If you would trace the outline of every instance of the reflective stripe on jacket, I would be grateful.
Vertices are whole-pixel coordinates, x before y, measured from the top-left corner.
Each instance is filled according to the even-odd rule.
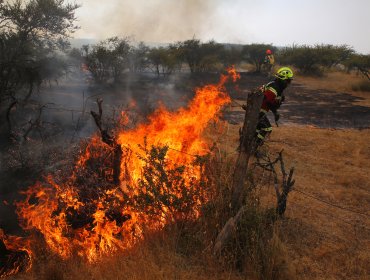
[[[272,81],[265,85],[260,89],[264,92],[264,97],[263,102],[261,108],[261,112],[267,113],[270,110],[274,112],[279,108],[282,102],[283,90],[284,90],[283,86],[280,86],[276,81]]]

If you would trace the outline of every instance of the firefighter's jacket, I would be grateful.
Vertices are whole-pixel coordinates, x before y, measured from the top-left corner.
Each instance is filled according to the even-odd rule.
[[[274,114],[278,111],[277,110],[281,105],[285,98],[283,94],[284,89],[285,89],[284,85],[275,80],[263,86],[259,89],[263,92],[264,96],[264,97],[261,108],[261,112],[266,113],[271,110]]]
[[[274,65],[275,61],[274,56],[273,54],[269,54],[271,55],[266,55],[264,61],[264,63],[268,63],[269,64]]]

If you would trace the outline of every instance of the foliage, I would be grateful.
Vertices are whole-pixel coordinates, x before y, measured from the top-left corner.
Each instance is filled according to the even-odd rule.
[[[191,72],[192,73],[207,72],[215,70],[215,66],[219,61],[220,53],[222,49],[222,46],[213,41],[210,41],[206,43],[202,43],[197,39],[188,40],[179,43],[179,47],[181,51],[181,55],[183,60],[187,63]]]
[[[180,68],[181,64],[180,57],[180,53],[177,45],[170,44],[168,47],[159,47],[150,49],[148,53],[148,59],[154,68],[154,71],[158,76],[162,74],[163,76],[171,74],[176,68]]]
[[[60,68],[50,67],[55,61],[54,50],[64,50],[68,45],[67,40],[69,35],[76,30],[74,13],[78,6],[74,4],[66,4],[64,0],[29,0],[25,1],[18,0],[14,1],[0,1],[0,105],[2,110],[6,106],[6,120],[11,131],[10,111],[18,104],[25,103],[33,93],[36,86],[38,86],[45,80],[58,77],[62,71]]]
[[[298,70],[304,74],[321,74],[322,71],[321,68],[329,68],[340,63],[344,63],[352,55],[354,51],[349,47],[345,45],[340,46],[326,45],[318,45],[314,46],[304,45],[300,46],[294,45],[291,47],[286,47],[279,51],[278,56],[281,64],[291,65],[295,66]]]
[[[76,48],[73,48],[67,52],[67,57],[68,55],[70,65],[72,65],[76,67],[80,67],[82,62],[83,62],[82,52],[81,50]]]
[[[367,73],[370,69],[370,55],[365,55],[353,53],[349,58],[344,64],[346,67],[348,72],[352,71],[350,70],[367,71]]]
[[[220,51],[219,59],[220,61],[224,67],[228,67],[231,65],[236,65],[240,63],[241,63],[242,53],[242,48],[244,48],[240,45],[234,45],[228,44],[223,46],[223,47]]]
[[[191,217],[197,215],[194,211],[205,200],[204,193],[200,185],[205,183],[189,173],[189,166],[179,165],[175,164],[168,159],[167,154],[169,148],[166,146],[161,147],[157,146],[153,146],[149,149],[146,145],[140,148],[145,152],[145,156],[139,156],[145,164],[143,168],[142,177],[139,179],[135,197],[128,203],[133,203],[133,207],[151,216],[153,220],[158,221],[165,216],[171,217],[173,219]],[[190,169],[199,169],[199,162],[194,162]]]
[[[266,50],[269,49],[275,52],[276,48],[274,47],[270,44],[251,44],[249,45],[244,45],[242,51],[241,55],[243,60],[248,62],[254,65],[256,69],[256,72],[260,72],[261,70],[262,65],[264,61]]]
[[[86,64],[89,70],[92,74],[95,80],[100,83],[105,83],[110,81],[117,82],[119,81],[124,70],[128,67],[129,63],[129,55],[131,47],[129,43],[129,38],[121,39],[117,37],[113,37],[100,42],[96,45],[92,46],[91,51],[89,46],[83,46],[84,56]]]
[[[149,61],[148,57],[150,49],[148,46],[147,46],[142,42],[140,42],[138,46],[130,48],[129,57],[128,56],[129,62],[129,66],[130,72],[141,72],[145,70],[145,69],[149,67]]]

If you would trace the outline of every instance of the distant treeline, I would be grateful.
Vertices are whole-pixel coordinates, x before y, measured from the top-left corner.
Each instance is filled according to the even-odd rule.
[[[85,63],[87,67],[97,82],[118,81],[121,77],[122,72],[126,71],[135,72],[152,71],[158,75],[168,75],[177,71],[190,71],[191,73],[210,72],[218,71],[229,65],[239,65],[243,63],[253,64],[256,72],[260,72],[263,64],[266,50],[270,49],[274,52],[277,63],[293,66],[300,72],[304,74],[320,74],[325,70],[335,66],[346,71],[366,69],[370,69],[370,55],[357,54],[352,48],[346,45],[337,46],[326,44],[312,46],[306,45],[294,45],[290,47],[278,48],[270,44],[253,44],[243,45],[221,44],[214,41],[202,42],[197,39],[192,39],[174,43],[164,47],[150,47],[142,43],[134,46],[128,38],[113,37],[93,45],[84,45],[81,50],[74,49],[70,52],[75,59]]]

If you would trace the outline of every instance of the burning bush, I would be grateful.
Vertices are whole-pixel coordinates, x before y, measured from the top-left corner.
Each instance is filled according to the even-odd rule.
[[[22,227],[26,230],[41,233],[49,249],[64,259],[74,256],[78,256],[90,262],[98,261],[104,255],[129,248],[143,238],[145,232],[160,230],[166,225],[180,219],[194,219],[198,217],[201,207],[208,198],[204,173],[204,160],[209,151],[209,147],[206,141],[202,139],[202,132],[207,126],[210,120],[216,120],[223,105],[230,101],[224,86],[227,81],[238,78],[235,70],[231,69],[228,75],[222,75],[220,82],[215,85],[208,85],[196,90],[195,98],[187,108],[182,108],[175,112],[170,112],[163,108],[156,111],[146,123],[127,131],[117,129],[115,136],[106,141],[106,132],[99,124],[102,140],[97,135],[83,145],[75,165],[70,171],[60,171],[45,177],[44,182],[38,182],[23,193],[27,198],[17,203],[17,212],[22,222]],[[115,150],[117,146],[121,149],[119,183],[113,178],[116,163]],[[108,145],[113,141],[115,145]]]

